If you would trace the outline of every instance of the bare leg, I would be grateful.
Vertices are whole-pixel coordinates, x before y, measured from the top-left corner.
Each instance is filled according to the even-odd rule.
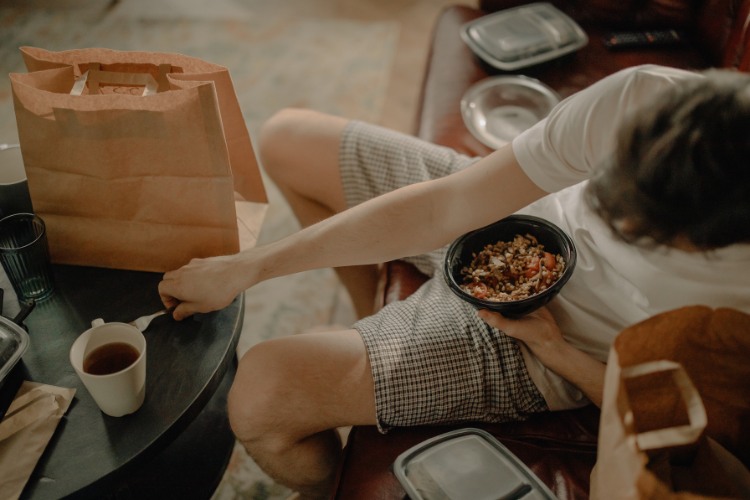
[[[286,198],[300,223],[304,227],[315,223],[347,208],[343,192],[339,168],[339,154],[340,136],[348,120],[308,110],[290,109],[278,112],[263,125],[260,136],[259,153],[263,167]],[[378,269],[374,266],[358,266],[336,269],[339,277],[351,296],[358,316],[362,317],[372,313]]]
[[[299,492],[306,499],[329,498],[341,454],[341,443],[335,428],[350,425],[375,424],[374,391],[369,363],[361,337],[354,329],[334,332],[311,333],[271,340],[251,348],[242,359],[229,398],[229,416],[233,431],[257,464],[276,480]]]

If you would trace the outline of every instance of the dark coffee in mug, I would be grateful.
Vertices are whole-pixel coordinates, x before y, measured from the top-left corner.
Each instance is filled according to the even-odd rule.
[[[129,343],[121,342],[112,342],[98,347],[89,353],[85,358],[83,362],[83,368],[84,372],[94,375],[105,375],[114,373],[123,370],[131,365],[137,360],[140,355],[139,351]]]

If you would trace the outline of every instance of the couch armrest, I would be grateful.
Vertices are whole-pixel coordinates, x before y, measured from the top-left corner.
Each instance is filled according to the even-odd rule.
[[[412,265],[402,260],[397,260],[382,264],[379,269],[379,277],[375,300],[375,310],[377,311],[389,303],[404,299],[416,291],[428,278]]]

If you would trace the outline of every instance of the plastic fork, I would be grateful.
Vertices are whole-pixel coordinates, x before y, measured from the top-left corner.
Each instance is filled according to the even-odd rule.
[[[139,331],[144,332],[149,326],[153,319],[157,317],[171,312],[170,310],[165,309],[149,315],[142,316],[128,323],[129,324],[135,326]]]

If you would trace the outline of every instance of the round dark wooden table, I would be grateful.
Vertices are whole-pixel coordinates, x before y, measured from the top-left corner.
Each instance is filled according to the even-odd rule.
[[[156,317],[144,334],[147,340],[146,402],[135,414],[117,418],[102,414],[69,363],[69,349],[78,335],[89,328],[93,319],[126,322],[163,308],[156,290],[161,274],[58,265],[54,269],[57,293],[36,306],[24,322],[29,331],[30,345],[22,359],[7,378],[0,391],[0,411],[5,409],[23,380],[77,389],[73,403],[60,423],[25,488],[22,498],[40,499],[69,497],[86,498],[208,498],[220,480],[235,443],[226,418],[226,397],[236,366],[235,354],[244,312],[242,295],[225,309],[178,322],[167,316]]]

